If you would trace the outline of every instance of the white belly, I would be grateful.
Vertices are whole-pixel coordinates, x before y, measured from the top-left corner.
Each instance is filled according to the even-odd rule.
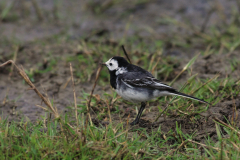
[[[116,91],[122,98],[131,102],[132,102],[136,103],[150,101],[148,100],[154,99],[161,96],[172,95],[169,92],[165,91],[157,91],[159,90],[150,91],[145,88],[136,88],[138,89],[130,88],[125,88],[123,89],[116,89]]]
[[[116,91],[122,98],[131,102],[137,103],[139,102],[143,102],[147,101],[151,99],[148,95],[147,93],[135,90],[131,88],[126,88],[128,89],[120,90],[116,89]]]

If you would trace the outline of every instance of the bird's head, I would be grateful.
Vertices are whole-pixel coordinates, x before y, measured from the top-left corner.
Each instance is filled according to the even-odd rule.
[[[125,58],[116,56],[111,58],[106,62],[102,64],[105,65],[106,65],[110,72],[111,71],[117,70],[122,67],[127,67],[128,63],[129,64]]]

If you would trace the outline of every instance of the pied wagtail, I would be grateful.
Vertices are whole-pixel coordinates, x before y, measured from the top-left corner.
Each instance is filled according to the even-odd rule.
[[[150,100],[161,96],[174,95],[185,97],[205,103],[209,104],[209,103],[205,101],[183,93],[178,92],[178,91],[154,78],[152,74],[145,70],[135,65],[133,65],[129,63],[122,57],[115,56],[110,59],[105,63],[102,64],[106,65],[109,71],[110,75],[110,84],[122,98],[131,102],[137,103],[141,102],[141,106],[136,118],[132,123],[129,124],[133,125],[138,124],[142,113],[145,108],[146,104],[146,102]]]

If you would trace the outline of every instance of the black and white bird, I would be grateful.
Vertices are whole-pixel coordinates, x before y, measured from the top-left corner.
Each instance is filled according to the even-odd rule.
[[[127,60],[122,57],[115,56],[110,59],[105,63],[102,65],[106,65],[109,71],[110,75],[110,83],[111,85],[122,98],[131,102],[137,103],[141,102],[141,106],[136,118],[132,123],[129,124],[133,125],[138,124],[143,111],[145,109],[146,103],[146,102],[150,100],[161,96],[174,95],[185,97],[205,103],[209,104],[209,103],[205,101],[183,93],[178,92],[178,91],[171,87],[159,81],[158,79],[154,78],[152,74],[138,66],[130,64]]]

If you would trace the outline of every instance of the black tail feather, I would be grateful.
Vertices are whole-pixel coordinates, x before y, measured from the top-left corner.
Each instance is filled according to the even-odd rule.
[[[176,95],[188,98],[199,101],[203,103],[209,104],[209,105],[211,104],[203,100],[189,95],[179,92],[175,91],[177,92],[171,92],[172,95]]]

